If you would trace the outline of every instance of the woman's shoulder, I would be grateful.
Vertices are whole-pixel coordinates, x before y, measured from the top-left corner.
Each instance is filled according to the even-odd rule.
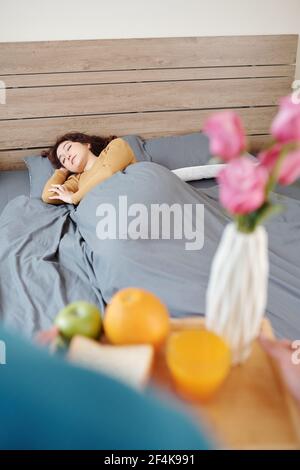
[[[118,137],[111,140],[101,153],[100,155],[104,155],[108,153],[110,151],[116,152],[116,153],[120,151],[121,152],[131,153],[133,152],[131,147],[127,141],[121,137]]]
[[[114,146],[122,146],[127,145],[127,142],[121,137],[117,137],[113,139],[107,144],[106,148]]]

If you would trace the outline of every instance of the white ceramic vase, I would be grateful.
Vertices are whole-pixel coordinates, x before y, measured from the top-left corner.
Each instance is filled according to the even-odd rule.
[[[258,336],[267,301],[268,273],[269,269],[268,256],[268,239],[266,229],[262,226],[258,226],[255,231],[248,234],[238,231],[234,223],[230,223],[224,230],[219,246],[213,260],[206,298],[206,327],[224,338],[231,348],[233,365],[244,362],[250,354],[252,341]]]

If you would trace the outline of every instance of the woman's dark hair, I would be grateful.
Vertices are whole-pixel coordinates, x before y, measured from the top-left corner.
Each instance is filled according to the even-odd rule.
[[[91,152],[97,157],[112,139],[113,140],[116,136],[103,137],[77,132],[70,132],[58,137],[54,145],[47,150],[42,151],[41,156],[49,159],[52,164],[54,168],[60,168],[62,165],[57,156],[57,149],[60,144],[65,141],[79,142],[83,144],[91,144]]]

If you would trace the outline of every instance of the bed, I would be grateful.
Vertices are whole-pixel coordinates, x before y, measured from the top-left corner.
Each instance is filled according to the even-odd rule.
[[[205,314],[204,297],[211,259],[228,218],[219,208],[216,180],[183,183],[166,168],[145,151],[145,145],[163,144],[166,138],[174,138],[199,136],[203,122],[211,112],[223,109],[235,109],[244,120],[250,151],[254,155],[270,141],[269,125],[277,110],[278,98],[289,93],[294,79],[298,35],[268,35],[262,36],[160,38],[12,43],[0,43],[0,82],[7,101],[0,107],[0,229],[2,244],[0,252],[0,317],[9,325],[29,335],[50,325],[58,309],[66,303],[83,297],[98,304],[102,309],[116,290],[133,283],[153,290],[166,302],[173,316]],[[126,136],[143,144],[139,166],[114,176],[114,183],[126,192],[129,186],[134,188],[130,194],[132,204],[143,194],[147,204],[169,198],[170,203],[179,200],[188,203],[202,202],[206,207],[208,229],[206,247],[197,258],[192,252],[186,257],[178,244],[169,245],[119,244],[116,250],[108,242],[101,249],[91,229],[91,213],[95,213],[99,187],[75,209],[66,205],[59,207],[46,207],[38,197],[30,197],[30,179],[23,157],[39,158],[41,151],[51,145],[57,136],[71,130],[107,135]],[[297,252],[300,229],[297,219],[299,213],[300,189],[297,184],[277,196],[287,207],[287,214],[270,223],[271,257],[274,261],[270,285],[268,315],[278,336],[300,337],[299,296],[300,261]],[[110,201],[116,196],[110,182],[104,182],[100,198]],[[155,197],[143,185],[135,184],[138,178],[150,185],[159,179]],[[182,153],[181,167],[191,163],[186,156],[190,147]],[[284,248],[290,243],[292,249],[286,253]],[[151,259],[144,256],[145,250],[151,254]],[[131,256],[124,256],[125,248]],[[166,195],[168,186],[173,189]]]

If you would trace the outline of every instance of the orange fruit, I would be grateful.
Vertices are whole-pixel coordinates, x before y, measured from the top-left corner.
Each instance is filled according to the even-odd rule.
[[[178,391],[182,395],[186,398],[199,399],[205,400],[211,397],[217,390],[223,382],[229,373],[231,365],[231,353],[230,349],[223,339],[214,333],[204,329],[180,331],[171,335],[168,341],[166,351],[166,360]]]
[[[104,330],[109,341],[114,344],[143,344],[147,343],[152,344],[155,348],[161,345],[168,335],[170,326],[169,313],[167,308],[156,295],[146,290],[139,288],[130,287],[121,290],[114,295],[111,300],[106,309],[104,319]]]

